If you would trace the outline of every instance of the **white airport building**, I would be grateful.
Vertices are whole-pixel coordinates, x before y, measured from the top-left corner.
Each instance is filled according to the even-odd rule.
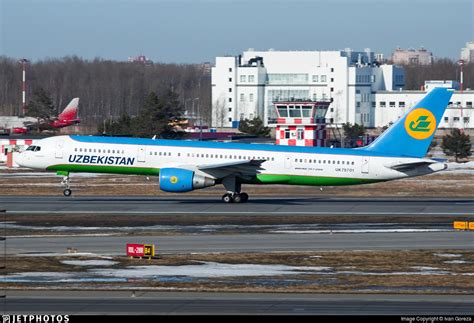
[[[326,118],[331,123],[342,123],[347,122],[371,125],[375,124],[374,108],[371,104],[373,92],[384,90],[394,91],[404,88],[404,69],[393,65],[381,65],[376,62],[374,53],[367,49],[361,53],[348,49],[341,51],[259,51],[249,50],[238,56],[216,57],[216,64],[212,69],[212,102],[213,106],[212,127],[234,127],[239,120],[246,118],[260,117],[267,125],[276,119],[273,102],[281,100],[328,100],[332,102]]]
[[[465,63],[473,63],[474,61],[474,42],[467,42],[465,47],[461,49],[461,52],[460,57],[462,61],[463,59]]]
[[[441,82],[425,82],[425,91],[400,91],[396,92],[390,91],[379,91],[374,94],[375,114],[375,127],[381,127],[388,126],[394,122],[399,118],[412,106],[417,102],[430,90],[434,87],[446,87],[451,88],[451,86],[443,86]],[[473,105],[474,99],[474,91],[469,90],[461,92],[455,91],[440,123],[439,128],[453,128],[474,129],[474,109]],[[452,82],[444,82],[445,85],[452,84]]]
[[[327,100],[331,102],[326,118],[328,124],[357,123],[370,128],[383,127],[397,120],[404,112],[424,95],[426,91],[404,91],[405,79],[404,68],[395,65],[379,64],[375,59],[375,54],[369,49],[359,52],[348,49],[340,51],[257,51],[250,49],[237,56],[216,57],[216,65],[212,69],[212,127],[224,128],[237,127],[240,119],[259,117],[268,125],[276,122],[276,113],[273,103],[279,101],[323,101]],[[462,93],[456,91],[440,127],[445,128],[457,127],[474,128],[474,119],[472,115],[474,96],[474,91],[467,89]],[[455,83],[432,81],[425,84],[427,91],[433,86],[455,87]]]

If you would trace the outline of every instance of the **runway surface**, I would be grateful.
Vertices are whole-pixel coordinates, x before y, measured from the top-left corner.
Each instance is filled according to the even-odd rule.
[[[395,215],[444,216],[449,215],[474,216],[474,199],[436,198],[345,198],[277,197],[251,197],[248,203],[240,204],[226,204],[220,201],[220,196],[212,197],[188,196],[183,195],[178,197],[59,197],[4,196],[0,198],[1,208],[12,214],[26,213],[35,214],[91,213],[100,214],[111,214],[115,213],[130,214],[201,214],[209,215],[218,214],[261,215],[265,214],[280,215],[380,215]]]
[[[2,312],[10,313],[57,314],[172,314],[250,314],[339,315],[470,315],[474,313],[474,295],[446,296],[422,295],[369,295],[355,294],[351,295],[311,294],[275,294],[225,293],[151,292],[141,292],[137,291],[132,298],[132,292],[70,292],[26,291],[24,292],[9,292],[5,300],[0,300],[0,308]]]
[[[451,199],[341,198],[331,198],[259,197],[246,204],[225,204],[218,200],[208,197],[188,196],[168,197],[9,197],[0,197],[0,203],[10,214],[67,214],[81,213],[94,214],[151,214],[228,215],[243,215],[247,216],[262,215],[284,216],[299,215],[357,216],[362,215],[386,215],[431,217],[451,215],[466,219],[474,215],[474,199]],[[158,252],[174,253],[191,252],[250,252],[283,251],[338,250],[385,250],[408,249],[470,249],[474,243],[474,232],[448,232],[345,233],[329,234],[314,233],[232,234],[220,235],[210,234],[167,236],[127,236],[123,235],[101,236],[74,236],[8,237],[7,242],[7,250],[9,254],[35,252],[63,252],[68,248],[75,248],[80,252],[91,252],[103,254],[123,254],[126,243],[154,243]],[[134,223],[132,215],[129,223]]]
[[[155,244],[157,253],[220,252],[260,252],[293,251],[336,250],[408,250],[431,249],[472,249],[474,242],[474,231],[468,232],[456,232],[415,233],[392,233],[336,234],[254,234],[232,235],[189,235],[167,236],[72,236],[50,237],[7,237],[7,254],[38,253],[64,253],[69,248],[76,248],[78,252],[89,252],[101,254],[124,255],[126,243],[150,243]]]

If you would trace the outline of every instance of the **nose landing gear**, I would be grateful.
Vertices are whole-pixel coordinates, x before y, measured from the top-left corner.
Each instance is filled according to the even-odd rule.
[[[63,191],[63,195],[67,197],[70,196],[71,196],[72,192],[72,190],[70,189],[66,189]]]
[[[71,196],[72,195],[72,191],[70,188],[70,184],[69,173],[67,172],[57,172],[57,175],[62,175],[63,177],[63,179],[61,183],[65,188],[63,191],[63,195],[67,197]]]

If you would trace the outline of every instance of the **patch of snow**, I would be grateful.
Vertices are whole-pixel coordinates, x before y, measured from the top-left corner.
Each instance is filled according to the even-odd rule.
[[[126,282],[126,279],[113,277],[109,278],[86,276],[84,276],[84,273],[76,272],[70,272],[66,273],[62,272],[24,272],[0,276],[0,282],[30,283],[32,282],[51,283],[73,283],[96,282]]]
[[[0,282],[24,282],[45,281],[54,281],[56,282],[60,280],[72,278],[76,273],[52,272],[22,272],[20,273],[16,273],[5,275],[0,275]]]
[[[367,276],[395,276],[402,275],[406,276],[417,275],[452,275],[452,272],[446,271],[437,270],[435,271],[428,271],[406,272],[371,272],[349,271],[343,271],[335,272],[334,274],[364,275]]]
[[[462,254],[457,254],[441,253],[435,253],[434,255],[439,257],[454,258],[462,257]]]
[[[125,269],[102,269],[92,270],[91,272],[104,276],[115,277],[136,278],[134,277],[147,278],[158,276],[182,276],[202,278],[213,277],[238,277],[261,276],[274,276],[287,275],[308,274],[318,272],[323,272],[331,270],[331,267],[314,267],[298,266],[276,265],[242,264],[230,264],[210,262],[206,262],[196,265],[168,266],[132,266]]]
[[[470,161],[470,162],[464,163],[460,163],[450,162],[446,164],[448,164],[448,168],[443,172],[465,173],[468,174],[474,174],[474,161]]]
[[[435,267],[421,266],[412,266],[411,268],[422,271],[436,271],[441,269]]]
[[[462,260],[453,260],[449,261],[445,261],[444,263],[449,264],[465,264],[470,263],[470,262]]]
[[[111,266],[116,264],[119,263],[114,261],[108,260],[63,260],[65,261],[61,261],[61,263],[69,265],[84,266]]]
[[[67,256],[68,257],[90,257],[106,259],[112,259],[112,257],[99,255],[94,253],[86,252],[82,252],[54,253],[50,253],[44,252],[46,253],[20,253],[21,257],[63,257]]]

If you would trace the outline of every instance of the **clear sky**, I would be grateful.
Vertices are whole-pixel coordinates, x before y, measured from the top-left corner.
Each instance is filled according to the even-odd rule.
[[[43,0],[0,0],[0,54],[16,58],[24,57],[34,60],[71,55],[75,55],[88,59],[99,57],[105,59],[126,60],[128,56],[143,54],[156,62],[197,63],[207,61],[214,62],[214,57],[228,54],[236,55],[249,48],[260,50],[337,50],[350,47],[357,51],[366,48],[389,55],[398,45],[403,48],[424,46],[437,57],[459,58],[460,49],[469,41],[474,41],[474,0],[256,0]]]

